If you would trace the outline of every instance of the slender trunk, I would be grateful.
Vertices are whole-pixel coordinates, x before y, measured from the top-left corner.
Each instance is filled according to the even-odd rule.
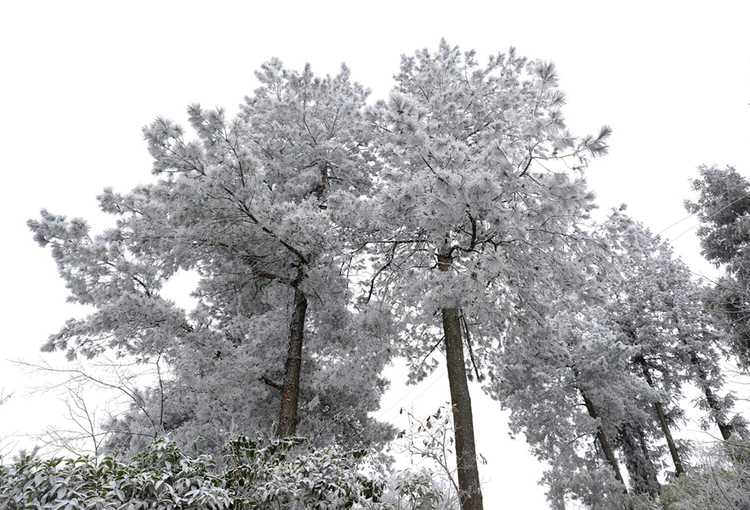
[[[301,270],[294,286],[294,297],[292,317],[290,323],[290,331],[289,342],[285,366],[285,372],[282,393],[282,397],[278,430],[278,437],[282,438],[296,435],[296,431],[302,352],[305,318],[307,307],[307,300],[305,295],[299,287],[302,276]]]
[[[690,363],[695,367],[698,378],[698,385],[703,391],[712,416],[717,425],[724,440],[727,441],[731,437],[732,431],[732,426],[726,423],[724,420],[725,413],[718,399],[711,389],[708,377],[700,358],[694,350],[690,349]],[[682,339],[683,343],[686,343],[681,327],[681,323],[677,312],[673,311],[672,315],[679,334]]]
[[[678,477],[686,472],[685,471],[670,430],[663,409],[662,403],[657,401],[654,405],[663,432],[667,441],[670,453],[675,466],[676,474]]]
[[[732,434],[732,426],[724,422],[724,413],[718,398],[713,392],[710,387],[707,375],[696,353],[693,351],[690,352],[690,361],[696,369],[698,377],[698,383],[705,395],[708,406],[724,440],[728,441]]]
[[[682,463],[680,456],[668,425],[662,403],[658,401],[654,402],[654,407],[663,433],[667,441],[668,447],[675,467],[676,475],[679,476],[686,473]],[[654,387],[653,381],[648,370],[645,360],[639,356],[638,361],[640,364],[645,378],[650,387]]]
[[[462,510],[483,510],[483,503],[478,471],[471,401],[465,366],[462,341],[460,316],[458,308],[442,308],[442,317],[445,340],[446,358],[454,421],[459,493],[459,498]],[[438,266],[441,271],[449,271],[452,265],[452,258],[450,254],[438,254]]]
[[[627,489],[625,486],[618,463],[612,448],[600,423],[597,428],[597,432],[596,437],[602,449],[606,460],[609,464],[613,471],[616,479],[622,483],[624,492],[627,493]],[[598,421],[598,414],[593,403],[581,389],[580,391],[582,396],[587,410],[590,417]]]
[[[723,413],[717,398],[708,386],[704,386],[704,391],[708,404],[712,411],[712,413],[722,436],[725,441],[729,440],[732,434],[733,429],[732,425],[725,423],[721,417]]]

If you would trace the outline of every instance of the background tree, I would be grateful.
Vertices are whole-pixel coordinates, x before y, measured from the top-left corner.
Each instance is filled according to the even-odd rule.
[[[733,167],[724,168],[701,166],[699,170],[700,178],[692,181],[692,186],[698,197],[693,201],[688,199],[685,203],[686,209],[697,216],[701,223],[697,230],[697,235],[701,241],[702,253],[706,259],[725,270],[725,275],[718,280],[707,296],[708,306],[725,321],[733,333],[731,341],[732,350],[741,365],[746,367],[750,362],[750,204],[750,182]]]
[[[663,449],[658,446],[675,427],[682,386],[690,381],[701,390],[700,408],[708,413],[703,426],[717,425],[724,434],[743,420],[729,417],[732,407],[731,396],[720,398],[723,381],[720,366],[723,334],[699,300],[701,291],[682,262],[673,256],[669,246],[618,210],[579,241],[575,253],[580,275],[586,275],[585,284],[557,286],[551,274],[530,290],[546,298],[547,306],[511,318],[508,328],[518,332],[508,336],[497,355],[498,379],[488,385],[493,395],[511,410],[511,430],[524,433],[535,454],[552,466],[545,476],[552,504],[562,507],[566,498],[579,499],[594,509],[606,504],[622,505],[622,463],[628,470],[632,498],[657,498],[661,489],[657,476],[662,467]],[[682,465],[683,454],[673,438],[668,453]]]

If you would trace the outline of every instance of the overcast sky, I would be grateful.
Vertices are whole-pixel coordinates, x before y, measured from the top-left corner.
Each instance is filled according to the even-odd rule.
[[[150,178],[151,164],[140,129],[158,115],[186,124],[185,106],[196,101],[206,107],[223,106],[231,113],[256,84],[253,72],[270,57],[280,57],[288,67],[300,68],[309,61],[317,74],[336,73],[342,61],[350,66],[354,78],[373,90],[373,99],[386,98],[401,55],[423,47],[435,49],[441,37],[466,49],[476,48],[480,58],[515,46],[521,55],[555,61],[568,102],[564,111],[573,134],[594,133],[604,123],[613,127],[610,156],[594,162],[586,174],[604,210],[627,202],[630,214],[658,233],[687,215],[681,203],[690,196],[689,182],[699,164],[735,165],[742,174],[750,175],[750,40],[743,2],[618,2],[621,7],[605,7],[605,2],[407,2],[264,2],[157,2],[99,2],[3,2],[0,6],[0,138],[3,199],[0,203],[2,227],[0,315],[3,325],[0,387],[15,395],[0,411],[0,434],[33,432],[58,419],[61,409],[57,397],[25,396],[26,390],[42,382],[15,369],[5,359],[39,359],[38,347],[72,315],[80,312],[65,303],[66,292],[48,251],[37,248],[24,222],[44,207],[56,213],[87,217],[95,228],[105,224],[94,197],[107,185],[123,192]],[[544,489],[536,484],[541,472],[521,439],[511,443],[497,404],[477,394],[479,448],[490,462],[482,470],[487,508],[545,508]],[[689,218],[663,234],[675,240],[675,250],[698,272],[716,273],[701,259],[694,233],[695,218]],[[436,372],[433,385],[420,399],[427,407],[447,394],[447,380]],[[384,412],[408,391],[394,380],[395,392],[384,401]],[[399,405],[408,404],[424,390],[418,388]]]

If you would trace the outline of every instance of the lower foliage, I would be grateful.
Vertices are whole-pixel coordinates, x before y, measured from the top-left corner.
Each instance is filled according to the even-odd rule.
[[[189,457],[173,442],[163,438],[127,463],[112,457],[55,458],[46,460],[27,456],[10,465],[0,466],[0,508],[9,509],[91,510],[186,509],[226,509],[345,510],[429,510],[448,509],[443,503],[445,498],[427,473],[401,472],[389,480],[374,474],[366,476],[365,452],[344,452],[335,447],[313,449],[303,437],[268,441],[239,437],[228,443],[225,457],[218,463],[208,455]]]
[[[750,442],[739,440],[730,440],[704,449],[690,473],[686,476],[682,476],[662,488],[661,501],[665,510],[723,510],[750,509]]]

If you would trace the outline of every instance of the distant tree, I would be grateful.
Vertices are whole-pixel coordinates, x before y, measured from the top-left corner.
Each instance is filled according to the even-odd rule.
[[[621,213],[615,213],[608,221],[609,234],[616,237],[610,245],[616,247],[613,251],[612,270],[603,281],[609,297],[606,307],[608,317],[620,341],[631,348],[630,371],[643,378],[653,391],[646,401],[667,444],[677,475],[685,474],[685,467],[680,451],[671,431],[681,416],[679,402],[683,385],[688,382],[695,384],[703,395],[700,404],[710,417],[703,423],[714,422],[726,440],[732,432],[729,415],[732,407],[731,396],[723,399],[718,396],[724,382],[720,364],[724,332],[714,319],[703,307],[700,298],[704,290],[693,281],[689,270],[680,260],[674,257],[671,247],[642,226]],[[633,431],[639,435],[649,427],[637,426]]]
[[[525,323],[526,336],[511,339],[503,344],[503,365],[490,385],[493,394],[510,412],[510,427],[513,434],[523,433],[534,455],[549,466],[542,481],[548,486],[548,499],[554,509],[564,509],[569,498],[580,501],[588,508],[621,508],[626,494],[624,470],[617,452],[621,449],[620,431],[622,423],[634,414],[634,405],[647,390],[645,383],[632,376],[628,369],[629,349],[622,344],[609,326],[603,309],[567,295],[564,300],[550,301],[543,315],[530,315],[516,320],[520,325]],[[580,305],[582,313],[576,311]]]
[[[686,200],[685,205],[689,212],[696,214],[701,223],[697,230],[704,256],[710,261],[723,266],[728,265],[727,269],[733,273],[740,272],[745,269],[739,259],[746,255],[746,250],[750,249],[750,233],[746,227],[750,220],[750,182],[732,166],[725,168],[702,166],[697,169],[701,177],[692,181],[692,188],[698,195],[696,201]]]
[[[504,335],[503,322],[518,309],[527,306],[526,280],[536,280],[535,268],[553,266],[565,258],[566,245],[577,223],[592,205],[592,199],[577,171],[586,165],[588,156],[605,154],[609,128],[604,128],[597,137],[575,138],[567,131],[560,109],[565,102],[553,64],[518,57],[514,51],[491,57],[484,67],[476,62],[474,51],[465,53],[443,41],[434,54],[424,50],[402,59],[396,85],[387,101],[381,101],[369,112],[378,134],[379,154],[383,161],[382,186],[374,201],[379,223],[372,227],[370,244],[379,256],[370,289],[390,303],[402,326],[403,352],[412,361],[412,375],[418,379],[428,372],[421,362],[442,344],[445,350],[455,424],[459,490],[463,510],[475,510],[483,507],[476,457],[473,420],[467,372],[482,378],[482,363]]]
[[[707,297],[707,303],[730,327],[733,334],[731,341],[732,350],[743,367],[750,367],[750,181],[731,166],[724,168],[701,166],[699,170],[700,178],[692,181],[692,186],[698,197],[685,202],[686,209],[697,216],[701,223],[696,232],[701,242],[702,252],[706,259],[725,270],[725,275],[718,280]]]
[[[720,397],[723,383],[720,364],[724,334],[700,303],[701,291],[682,262],[674,257],[669,246],[618,210],[604,222],[580,238],[575,255],[579,275],[586,275],[583,284],[559,286],[552,274],[527,290],[546,297],[546,306],[531,314],[517,314],[508,327],[519,331],[518,335],[509,335],[497,357],[498,377],[489,385],[493,395],[511,410],[511,429],[516,433],[523,432],[537,456],[552,466],[545,476],[551,502],[562,509],[566,496],[578,499],[593,509],[639,497],[657,499],[660,489],[658,478],[663,452],[654,445],[665,439],[676,471],[685,472],[683,452],[671,434],[680,415],[679,402],[683,385],[692,382],[704,393],[698,404],[707,414],[704,425],[716,424],[725,437],[742,430],[742,418],[731,418],[732,397]],[[621,461],[628,470],[631,494],[623,495],[624,481]]]

